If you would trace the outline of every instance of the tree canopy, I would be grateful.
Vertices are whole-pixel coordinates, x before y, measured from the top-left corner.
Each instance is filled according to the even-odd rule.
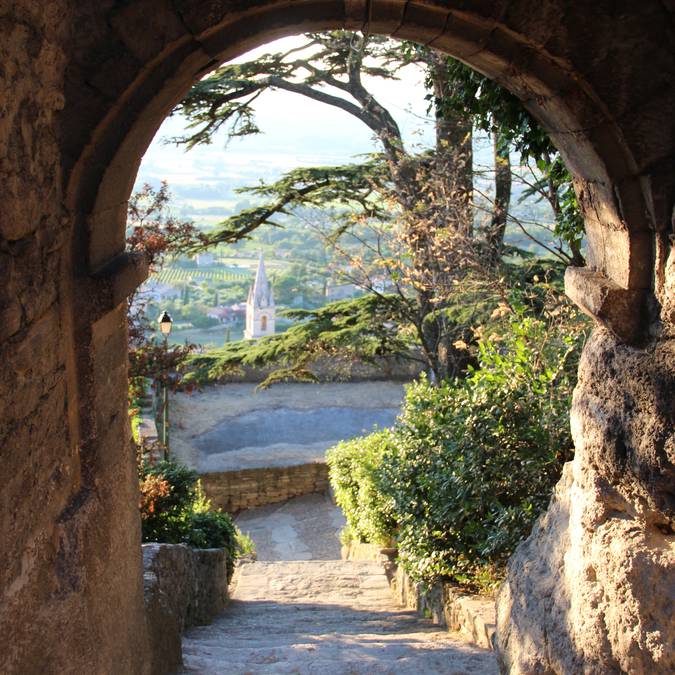
[[[428,366],[439,380],[455,372],[458,363],[451,358],[458,331],[451,317],[458,277],[483,268],[487,278],[499,276],[511,195],[510,149],[515,147],[525,159],[536,159],[540,172],[527,187],[530,193],[549,200],[556,215],[556,235],[571,248],[567,254],[562,243],[548,249],[569,262],[580,261],[580,235],[573,193],[558,157],[548,138],[515,97],[456,61],[428,47],[347,31],[305,34],[303,43],[282,52],[268,53],[250,61],[224,64],[195,85],[175,111],[188,119],[188,133],[174,140],[189,147],[211,142],[220,129],[230,138],[260,133],[253,105],[264,91],[279,89],[341,109],[367,126],[379,141],[382,151],[365,157],[361,162],[339,166],[294,168],[273,182],[242,189],[260,202],[231,216],[199,246],[235,242],[263,226],[281,227],[280,218],[308,208],[329,210],[336,225],[329,237],[331,242],[370,223],[390,224],[394,243],[377,247],[377,255],[405,261],[408,271],[403,273],[400,264],[381,266],[395,271],[396,311],[379,296],[372,303],[389,308],[389,320],[411,325]],[[424,68],[435,122],[435,146],[421,151],[408,148],[393,114],[368,90],[368,78],[395,79],[403,68],[412,64]],[[488,131],[494,136],[495,188],[489,222],[478,229],[473,204],[474,191],[472,133],[475,127]],[[317,314],[298,317],[319,327],[322,319]],[[372,282],[363,286],[372,295],[374,288]],[[354,268],[353,260],[345,261],[346,269]]]

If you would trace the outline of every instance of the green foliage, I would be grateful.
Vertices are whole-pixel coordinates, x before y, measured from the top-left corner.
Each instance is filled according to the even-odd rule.
[[[140,439],[139,433],[141,422],[141,414],[142,398],[145,388],[145,382],[137,378],[136,381],[130,379],[128,390],[128,413],[130,421],[132,436],[134,442],[139,443]]]
[[[143,531],[143,541],[158,541],[168,543],[180,543],[184,541],[188,527],[188,520],[193,511],[193,506],[198,499],[197,488],[198,474],[173,460],[164,460],[153,463],[143,463],[140,469],[140,478],[142,482],[150,478],[155,478],[165,481],[168,485],[168,490],[156,498],[146,509],[142,509]]]
[[[386,218],[391,214],[383,205],[377,189],[382,191],[387,182],[388,169],[385,158],[381,155],[371,155],[360,164],[350,164],[339,166],[297,168],[284,173],[277,181],[250,187],[239,188],[237,192],[251,194],[264,199],[264,204],[241,210],[218,224],[216,231],[209,233],[200,247],[204,248],[215,244],[234,243],[248,237],[262,225],[282,227],[277,217],[289,214],[300,207],[316,207],[323,208],[346,207],[360,211],[364,216]]]
[[[382,487],[379,483],[379,470],[384,454],[393,451],[394,436],[390,430],[382,430],[364,437],[342,442],[330,449],[327,454],[330,478],[335,494],[336,501],[341,508],[348,522],[351,536],[361,541],[365,541],[384,545],[390,543],[395,524],[392,500],[384,494]]]
[[[433,93],[427,96],[441,115],[456,114],[472,118],[474,125],[487,132],[498,135],[503,143],[513,146],[521,155],[524,162],[531,158],[537,161],[546,155],[552,155],[557,152],[548,135],[525,108],[520,100],[496,82],[484,76],[456,59],[448,58],[448,78],[454,85],[446,91],[447,95],[442,98],[434,98]],[[432,90],[432,83],[428,82],[427,89]]]
[[[174,460],[170,459],[151,463],[143,461],[139,465],[139,478],[141,495],[140,506],[142,526],[142,538],[144,542],[183,543],[198,548],[224,548],[227,554],[228,580],[232,574],[235,559],[241,554],[243,546],[248,546],[245,538],[241,538],[230,516],[218,510],[214,510],[201,489],[197,473]]]
[[[584,221],[581,213],[572,181],[572,177],[561,158],[557,152],[551,155],[547,155],[537,160],[537,167],[541,173],[540,179],[530,188],[523,191],[520,200],[522,201],[533,196],[545,194],[550,194],[556,220],[554,233],[568,244],[573,255],[572,262],[578,266],[583,264],[584,260],[580,253],[584,234]]]
[[[470,368],[468,377],[433,386],[423,377],[408,387],[400,418],[392,432],[381,432],[331,449],[331,480],[345,512],[352,535],[375,543],[393,536],[397,541],[400,561],[413,578],[430,583],[441,577],[479,588],[495,579],[518,543],[528,534],[537,516],[546,508],[552,489],[572,451],[568,415],[582,335],[575,327],[564,329],[520,313],[513,315],[500,332],[478,340],[478,366]],[[364,481],[363,495],[359,481]]]
[[[131,425],[132,439],[133,437],[134,442],[138,443],[140,439],[140,434],[139,436],[141,422],[141,418],[139,414],[132,414],[130,419]]]
[[[325,303],[324,282],[329,273],[324,269],[317,271],[306,264],[292,263],[288,268],[273,276],[274,293],[276,302],[280,305],[294,306],[299,299],[304,307],[319,307]]]
[[[183,386],[206,385],[239,372],[242,367],[274,368],[261,387],[288,380],[311,382],[316,379],[311,370],[312,361],[322,356],[344,359],[346,363],[353,359],[373,362],[377,357],[390,356],[422,362],[414,331],[409,328],[409,309],[406,299],[398,295],[367,295],[358,298],[333,302],[316,309],[285,310],[281,315],[297,322],[284,332],[252,342],[244,340],[228,343],[221,348],[191,355],[184,364],[182,382]],[[447,330],[448,350],[460,373],[473,359],[475,339],[473,335],[476,325],[492,330],[495,322],[490,320],[490,315],[501,296],[498,286],[467,276],[447,300],[446,306],[429,312],[427,319],[433,320],[442,313]],[[510,300],[514,305],[537,315],[543,313],[551,290],[560,291],[564,267],[555,261],[536,260],[504,266],[505,281],[510,290]],[[465,343],[472,348],[468,352],[453,345]]]
[[[298,381],[315,381],[309,367],[312,360],[322,355],[349,355],[367,360],[386,354],[404,355],[410,353],[410,341],[399,335],[396,326],[390,323],[398,301],[398,297],[369,295],[354,299],[338,301],[313,310],[287,310],[283,316],[299,321],[283,333],[262,338],[254,342],[244,341],[230,343],[219,349],[200,354],[192,354],[185,367],[184,382],[201,384],[216,381],[243,366],[262,367],[274,365],[278,368],[261,386],[265,387],[276,381],[292,379]]]
[[[289,380],[311,382],[316,380],[311,370],[312,361],[322,356],[345,359],[346,363],[353,359],[373,362],[377,357],[390,356],[421,362],[418,342],[409,325],[410,312],[405,299],[397,295],[367,295],[358,298],[333,302],[316,309],[285,310],[281,315],[297,322],[284,332],[252,342],[244,340],[228,343],[221,348],[192,354],[183,365],[183,385],[204,385],[218,381],[240,371],[242,367],[273,368],[273,373],[261,384],[263,388],[275,383]],[[503,292],[507,292],[512,306],[542,317],[553,292],[557,303],[562,289],[563,265],[556,261],[538,259],[503,266],[504,288],[470,276],[465,277],[448,298],[445,306],[428,312],[428,321],[442,314],[447,330],[447,348],[460,373],[474,359],[476,339],[474,332],[478,325],[491,332],[501,320],[492,321],[490,317]]]
[[[584,236],[584,224],[572,183],[572,177],[547,133],[523,106],[519,99],[494,81],[473,70],[459,61],[448,57],[448,76],[453,85],[444,97],[436,98],[430,93],[427,97],[441,115],[459,114],[471,118],[475,126],[497,136],[502,146],[512,146],[521,156],[522,163],[534,160],[541,176],[532,187],[524,191],[521,200],[534,196],[540,199],[545,196],[551,204],[556,218],[554,233],[569,245],[573,265],[584,265],[580,247]],[[432,89],[430,81],[427,86]]]
[[[224,548],[232,552],[233,548],[237,547],[232,545],[236,540],[235,526],[231,518],[228,514],[218,511],[210,511],[206,512],[195,512],[190,515],[190,527],[186,542],[191,546],[198,548]]]
[[[253,559],[256,557],[256,548],[254,542],[248,533],[244,533],[237,529],[236,536],[236,544],[239,557],[247,557]]]
[[[382,483],[394,501],[399,525],[398,541],[401,561],[414,577],[427,580],[447,576],[463,583],[470,580],[478,567],[504,564],[520,540],[527,535],[536,517],[545,509],[564,462],[572,451],[568,414],[574,380],[571,365],[577,344],[572,336],[550,334],[543,322],[526,317],[511,322],[511,330],[498,343],[486,338],[479,343],[479,365],[465,381],[432,387],[423,379],[409,388],[398,428],[396,450],[384,457]]]

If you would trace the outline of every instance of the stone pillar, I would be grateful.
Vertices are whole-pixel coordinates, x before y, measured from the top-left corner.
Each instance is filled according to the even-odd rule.
[[[567,292],[599,321],[584,349],[570,417],[576,458],[566,465],[548,510],[510,560],[507,578],[498,595],[498,653],[503,673],[627,673],[645,675],[675,672],[675,533],[675,260],[666,233],[656,234],[654,288],[642,291],[622,288],[595,270],[572,271]]]
[[[673,535],[673,488],[675,484],[673,419],[675,348],[673,340],[657,341],[642,351],[621,344],[604,328],[597,328],[584,349],[571,417],[576,451],[575,459],[567,464],[548,511],[510,561],[508,578],[498,597],[499,652],[503,667],[510,673],[625,673],[650,675],[675,671],[675,615],[672,610],[675,561],[675,541]]]

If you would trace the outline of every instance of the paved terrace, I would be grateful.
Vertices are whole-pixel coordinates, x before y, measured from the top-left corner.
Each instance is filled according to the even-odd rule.
[[[255,385],[248,383],[216,385],[190,395],[179,393],[171,400],[171,450],[178,459],[201,473],[232,471],[253,468],[279,467],[324,461],[326,450],[340,440],[366,433],[376,426],[381,428],[392,424],[400,407],[405,392],[400,382],[379,382],[305,384],[297,383],[275,385],[267,390],[255,392]]]

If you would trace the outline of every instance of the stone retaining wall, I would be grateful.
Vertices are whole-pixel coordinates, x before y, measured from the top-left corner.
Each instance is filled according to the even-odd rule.
[[[326,463],[308,463],[294,466],[247,469],[238,471],[205,473],[200,476],[205,494],[211,500],[213,505],[227,512],[232,513],[247,509],[285,501],[291,498],[307,494],[327,492],[329,488],[328,469]]]
[[[494,598],[467,593],[450,583],[438,583],[430,588],[411,580],[401,567],[396,567],[390,582],[393,593],[400,604],[416,611],[420,615],[431,619],[434,624],[445,626],[450,630],[462,633],[468,640],[486,649],[493,649],[496,629],[496,613]]]
[[[228,600],[227,555],[223,549],[193,549],[184,545],[162,544],[143,544],[144,582],[144,594],[147,623],[150,643],[151,675],[162,675],[175,672],[182,664],[181,642],[184,630],[193,625],[207,624],[224,608]]]
[[[346,357],[335,355],[329,357],[317,358],[311,361],[308,368],[319,382],[346,382],[375,381],[387,380],[405,382],[415,379],[424,370],[419,362],[392,356],[375,357],[373,361],[365,361],[352,356]],[[256,383],[264,381],[276,368],[242,366],[228,373],[218,380],[220,384],[241,382]]]
[[[486,649],[494,649],[494,640],[496,624],[494,599],[485,596],[473,595],[462,591],[450,583],[439,583],[430,588],[411,580],[404,570],[395,563],[396,550],[375,545],[356,542],[352,542],[348,545],[342,547],[341,557],[346,560],[358,560],[377,561],[383,564],[393,593],[397,602],[401,605],[415,611],[421,616],[431,619],[434,624],[447,627],[451,631],[460,632],[470,641]]]

